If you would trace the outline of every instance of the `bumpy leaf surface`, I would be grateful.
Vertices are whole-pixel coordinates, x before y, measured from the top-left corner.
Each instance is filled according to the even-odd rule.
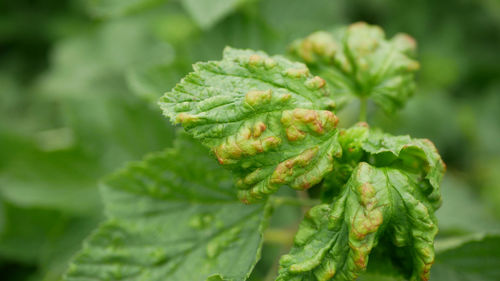
[[[134,163],[106,180],[103,190],[108,220],[97,229],[86,242],[83,249],[76,257],[71,265],[66,277],[67,281],[100,280],[146,280],[150,281],[179,280],[246,280],[260,255],[263,228],[267,220],[269,208],[264,204],[255,204],[247,207],[237,200],[230,175],[211,158],[202,156],[208,154],[204,148],[185,142],[175,148],[149,156],[142,162]]]
[[[388,41],[385,37],[384,31],[379,27],[360,22],[351,25],[346,28],[337,29],[332,32],[319,31],[312,34],[304,39],[294,42],[291,46],[292,53],[308,64],[312,72],[326,79],[336,97],[336,102],[341,105],[353,97],[370,98],[385,110],[390,112],[403,106],[408,98],[415,90],[414,73],[419,67],[419,63],[413,59],[416,44],[414,39],[405,34],[398,34]]]
[[[366,123],[359,123],[352,127],[341,131],[339,138],[343,152],[342,157],[337,160],[334,166],[338,169],[344,169],[345,171],[330,173],[328,183],[338,184],[337,188],[341,188],[346,181],[359,161],[364,161],[375,166],[391,167],[402,170],[415,178],[434,209],[438,209],[441,204],[441,197],[440,186],[446,167],[433,143],[427,139],[414,139],[407,135],[397,136],[393,136],[375,129],[370,129]]]
[[[370,252],[378,243],[381,236],[389,237],[395,247],[403,248],[411,259],[411,280],[428,280],[431,265],[434,261],[434,238],[437,233],[437,226],[432,205],[426,197],[414,177],[398,169],[386,167],[375,167],[362,161],[354,170],[343,192],[332,205],[322,204],[311,209],[302,223],[296,236],[294,246],[289,255],[282,256],[280,274],[277,280],[281,281],[290,280],[322,280],[355,280],[367,267]]]
[[[220,163],[238,175],[239,196],[242,201],[249,202],[276,191],[280,186],[285,184],[297,189],[306,189],[321,181],[324,175],[332,170],[333,157],[340,156],[341,150],[337,139],[338,133],[336,128],[337,118],[329,109],[332,101],[323,79],[312,75],[304,64],[292,62],[280,56],[271,57],[262,52],[225,48],[223,60],[194,64],[194,72],[185,77],[172,91],[165,94],[160,103],[165,114],[174,122],[182,124],[186,131],[211,149]]]
[[[430,268],[434,260],[434,251],[433,244],[437,229],[434,213],[441,203],[439,184],[446,168],[435,147],[429,140],[413,139],[407,136],[393,136],[369,129],[365,123],[361,123],[340,133],[339,141],[342,145],[343,153],[341,158],[335,160],[335,169],[325,180],[324,185],[336,185],[338,195],[331,205],[325,204],[312,208],[302,223],[290,254],[282,257],[279,281],[292,280],[355,280],[366,268],[371,250],[383,239],[379,246],[389,248],[389,252],[394,253],[394,258],[406,265],[402,269],[411,280],[428,280]],[[401,262],[410,256],[412,260]]]

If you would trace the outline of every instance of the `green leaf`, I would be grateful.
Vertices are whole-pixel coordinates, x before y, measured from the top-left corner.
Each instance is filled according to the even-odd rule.
[[[434,238],[437,233],[437,226],[433,207],[421,188],[420,184],[414,176],[403,171],[389,167],[375,167],[362,161],[354,170],[343,192],[331,205],[323,204],[315,207],[310,210],[301,224],[290,253],[282,257],[280,263],[281,267],[278,280],[355,280],[367,267],[370,251],[383,239],[389,239],[392,247],[406,254],[396,257],[401,264],[405,264],[408,268],[406,273],[410,280],[428,280],[431,265],[434,261]]]
[[[322,79],[311,75],[305,65],[291,62],[280,56],[269,57],[263,52],[225,48],[223,60],[194,64],[195,72],[189,74],[170,92],[166,93],[160,101],[164,114],[176,123],[181,123],[186,131],[211,149],[221,164],[236,173],[238,177],[239,196],[242,201],[249,202],[276,191],[280,186],[286,184],[297,189],[306,189],[321,181],[324,175],[331,171],[333,156],[340,156],[340,146],[337,139],[337,117],[330,111],[321,109],[328,108],[330,96]]]
[[[87,5],[90,11],[94,16],[107,18],[110,17],[115,17],[124,16],[132,13],[141,11],[158,5],[167,1],[168,0],[87,0]]]
[[[182,0],[181,2],[184,7],[194,20],[200,27],[204,29],[208,29],[215,25],[219,21],[232,12],[240,5],[249,0]]]
[[[64,123],[73,134],[75,145],[83,149],[87,155],[96,158],[102,168],[100,176],[114,170],[125,161],[138,160],[146,153],[158,150],[170,145],[173,134],[172,128],[162,117],[157,108],[128,91],[124,77],[124,71],[131,68],[154,64],[166,64],[174,59],[174,52],[171,46],[153,39],[151,27],[153,21],[156,17],[131,17],[105,22],[98,28],[61,41],[55,46],[53,58],[49,72],[40,79],[39,90],[53,103],[58,103]],[[91,177],[94,181],[98,177]]]
[[[313,73],[317,73],[327,81],[336,95],[336,101],[340,106],[355,97],[372,99],[387,112],[391,112],[403,106],[407,100],[413,93],[415,88],[414,73],[419,67],[419,63],[412,58],[416,47],[415,40],[406,34],[399,34],[387,41],[383,30],[379,27],[360,22],[351,25],[346,28],[340,28],[330,32],[321,31],[313,33],[304,39],[295,41],[291,46],[291,52],[300,59],[307,63]]]
[[[376,129],[370,129],[366,123],[361,122],[350,128],[341,131],[339,139],[343,152],[342,157],[336,161],[337,166],[347,171],[337,174],[333,173],[329,175],[328,183],[337,183],[336,188],[341,188],[359,161],[364,161],[376,166],[384,166],[400,169],[414,176],[422,185],[421,187],[435,209],[439,208],[441,204],[441,197],[440,184],[444,174],[446,167],[433,143],[427,139],[414,139],[407,135],[397,136],[393,136]]]
[[[36,262],[44,248],[44,246],[54,229],[61,226],[62,222],[61,217],[61,212],[51,210],[36,208],[31,209],[18,207],[7,201],[3,200],[0,211],[2,214],[4,222],[3,228],[0,234],[0,257],[30,263]]]
[[[90,209],[99,208],[99,197],[95,179],[101,174],[100,165],[95,158],[89,157],[79,149],[69,149],[53,151],[43,151],[31,142],[21,146],[22,150],[18,151],[16,155],[4,169],[0,170],[0,191],[5,199],[19,206],[28,207],[48,208],[65,211],[69,213],[88,214]]]
[[[179,67],[175,67],[167,65],[155,65],[153,66],[141,67],[133,68],[127,72],[127,82],[130,89],[139,96],[153,103],[156,103],[164,91],[174,86],[177,81],[181,78],[184,72],[180,72]]]
[[[259,16],[263,18],[268,26],[274,31],[275,37],[281,39],[280,41],[289,41],[289,38],[297,38],[298,35],[303,35],[315,30],[331,26],[347,20],[346,17],[345,3],[339,1],[319,0],[298,1],[280,0],[259,1]],[[284,50],[281,46],[280,50]]]
[[[80,250],[82,241],[97,227],[102,218],[99,213],[99,216],[73,217],[63,216],[62,221],[56,228],[52,229],[51,233],[47,236],[44,244],[43,251],[38,251],[39,261],[38,259],[39,268],[44,278],[43,280],[61,280],[63,275],[67,271],[68,265],[76,253]]]
[[[76,217],[60,211],[41,208],[22,208],[15,205],[8,201],[0,202],[0,213],[3,217],[3,229],[0,225],[0,260],[8,260],[33,265],[37,267],[38,275],[43,276],[47,280],[59,280],[66,269],[68,261],[76,252],[80,248],[80,244],[83,239],[97,224],[98,218],[94,212],[85,216]]]
[[[184,140],[177,143],[176,148],[150,155],[143,161],[130,164],[127,168],[107,178],[103,187],[103,194],[108,218],[85,243],[83,249],[76,257],[71,265],[66,277],[67,281],[94,280],[115,280],[124,278],[131,280],[246,280],[260,256],[263,229],[266,225],[270,210],[267,204],[243,205],[237,200],[230,176],[227,171],[219,167],[213,159],[206,157],[207,151],[203,148]]]
[[[462,281],[500,280],[500,236],[496,235],[489,235],[481,238],[468,241],[454,248],[438,253],[437,259],[431,275],[433,280]]]
[[[470,233],[500,233],[500,221],[494,216],[495,212],[489,209],[489,205],[482,203],[477,193],[474,193],[472,188],[457,174],[447,173],[443,179],[442,188],[442,196],[444,199],[442,206],[437,213],[437,217],[439,221],[440,233],[444,235]]]
[[[408,136],[392,136],[370,128],[363,122],[340,132],[339,141],[342,147],[342,157],[334,159],[334,171],[328,175],[323,183],[323,197],[326,202],[330,202],[332,196],[336,196],[331,205],[325,204],[313,208],[306,216],[295,238],[295,243],[289,255],[284,256],[281,261],[282,268],[278,280],[353,280],[366,269],[369,255],[374,247],[380,248],[378,253],[394,265],[404,275],[412,280],[427,280],[430,267],[434,259],[433,241],[437,231],[436,219],[434,213],[441,203],[440,184],[445,167],[435,147],[430,141],[423,139],[413,139]]]
[[[438,209],[442,204],[440,186],[446,167],[433,143],[427,139],[413,139],[407,135],[401,136],[394,136],[375,130],[371,130],[369,136],[362,145],[362,149],[369,154],[368,161],[372,164],[378,166],[389,166],[404,170],[406,172],[414,175],[422,185],[421,187],[428,198],[434,209]]]
[[[406,279],[398,277],[389,275],[381,274],[364,274],[358,279],[356,280],[361,281],[403,281]]]

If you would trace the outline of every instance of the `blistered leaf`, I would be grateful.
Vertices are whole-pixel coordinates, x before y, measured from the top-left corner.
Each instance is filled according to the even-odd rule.
[[[222,61],[214,61],[194,64],[195,72],[189,74],[170,92],[166,93],[160,102],[163,111],[173,122],[182,124],[186,131],[211,149],[221,164],[236,173],[240,199],[247,202],[260,198],[277,190],[280,186],[285,184],[297,189],[306,189],[321,181],[324,175],[331,171],[333,156],[340,156],[340,146],[337,139],[337,118],[329,109],[331,98],[322,78],[311,75],[305,65],[292,62],[280,56],[271,57],[262,52],[226,48]]]
[[[109,177],[104,183],[103,194],[108,220],[99,227],[86,242],[83,249],[76,257],[71,265],[66,277],[67,281],[94,280],[146,280],[150,281],[179,280],[246,280],[259,257],[262,240],[262,232],[269,214],[267,204],[257,204],[246,206],[237,200],[230,176],[227,171],[219,167],[203,148],[183,139],[175,148],[151,155],[141,162],[132,163],[125,169]]]
[[[370,98],[385,110],[390,112],[403,106],[408,98],[413,94],[415,88],[414,73],[419,67],[419,63],[413,59],[416,46],[415,40],[406,34],[399,34],[390,39],[386,39],[384,32],[380,27],[361,22],[350,25],[346,28],[337,29],[332,32],[319,31],[312,34],[304,39],[294,42],[291,46],[292,53],[308,65],[313,73],[317,73],[327,81],[335,95],[337,103],[341,105],[353,97]]]
[[[421,187],[434,209],[438,209],[441,204],[441,199],[440,184],[445,171],[446,167],[433,143],[427,139],[415,139],[407,135],[397,136],[393,136],[375,129],[370,129],[366,123],[359,123],[352,127],[341,131],[339,138],[343,152],[341,158],[337,159],[334,166],[341,167],[347,171],[343,173],[330,173],[328,181],[341,186],[346,182],[348,177],[359,161],[364,161],[376,166],[384,166],[400,169],[411,175],[420,183]]]
[[[440,184],[445,168],[444,164],[435,147],[429,140],[413,139],[408,136],[392,136],[370,128],[363,122],[350,128],[342,130],[339,135],[339,142],[343,148],[342,156],[334,160],[334,169],[323,182],[324,200],[330,202],[330,196],[337,195],[331,205],[325,204],[313,208],[303,221],[295,239],[295,244],[290,253],[282,258],[279,281],[290,280],[355,280],[367,267],[369,254],[375,246],[387,249],[388,261],[397,260],[396,265],[411,280],[427,280],[434,257],[433,244],[437,229],[434,213],[441,203]]]
[[[369,136],[363,144],[362,149],[368,153],[370,163],[377,166],[389,166],[404,170],[406,172],[413,175],[416,179],[421,184],[421,188],[434,208],[437,209],[441,206],[441,197],[440,186],[446,167],[433,143],[427,139],[413,139],[407,135],[399,136],[394,136],[375,130],[371,130]]]
[[[370,253],[382,237],[391,241],[393,247],[405,250],[406,256],[399,257],[401,264],[410,265],[407,274],[410,280],[428,280],[431,265],[434,261],[434,238],[437,233],[437,226],[433,207],[414,177],[399,169],[388,167],[375,167],[362,161],[354,170],[342,193],[331,205],[323,204],[315,207],[310,210],[301,224],[290,253],[281,258],[278,281],[295,280],[311,281],[316,280],[355,280],[367,267]],[[410,259],[404,263],[403,259]]]

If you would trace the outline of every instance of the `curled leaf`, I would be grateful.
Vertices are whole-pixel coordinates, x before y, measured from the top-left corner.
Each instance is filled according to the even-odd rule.
[[[276,191],[281,185],[288,185],[297,189],[307,189],[321,181],[325,174],[332,170],[333,157],[340,156],[341,151],[338,143],[337,118],[331,111],[332,99],[323,79],[312,75],[304,64],[292,62],[280,56],[271,57],[262,52],[226,48],[222,60],[195,64],[193,73],[188,74],[172,91],[165,94],[160,103],[165,115],[175,123],[181,123],[187,132],[210,148],[220,164],[231,170],[238,176],[237,185],[239,189],[238,195],[243,202],[250,202]]]
[[[413,58],[417,44],[413,38],[405,34],[399,34],[390,39],[386,39],[384,32],[380,27],[360,22],[344,28],[337,29],[332,32],[321,31],[313,33],[304,39],[295,41],[290,48],[292,53],[303,61],[310,67],[312,72],[318,74],[326,80],[335,94],[336,100],[339,106],[354,97],[371,98],[386,111],[390,112],[402,107],[415,90],[414,75],[415,71],[419,69],[419,63]]]
[[[315,207],[310,210],[301,224],[290,253],[282,257],[280,261],[281,267],[277,281],[313,281],[337,280],[341,281],[354,280],[366,269],[371,251],[377,246],[382,238],[389,239],[392,247],[411,253],[406,263],[407,277],[413,281],[428,280],[431,266],[434,261],[434,239],[437,232],[437,226],[432,205],[413,176],[400,169],[388,167],[375,167],[362,161],[354,170],[342,193],[331,205],[323,204]]]
[[[375,246],[388,256],[388,260],[393,260],[404,276],[413,281],[428,280],[430,268],[434,260],[433,242],[438,229],[434,213],[441,204],[440,183],[445,170],[445,166],[434,145],[427,139],[413,139],[408,136],[392,136],[371,128],[365,123],[360,123],[339,133],[339,142],[343,148],[342,156],[334,160],[334,170],[328,175],[323,183],[323,199],[329,203],[332,196],[336,196],[331,204],[323,204],[312,208],[303,221],[295,238],[295,242],[290,254],[282,257],[280,274],[277,281],[294,280],[334,280],[343,281],[354,280],[366,269],[370,254]]]
[[[424,193],[435,210],[441,206],[441,199],[440,184],[445,171],[446,167],[437,150],[433,143],[427,139],[415,139],[407,135],[397,136],[393,136],[375,129],[370,129],[366,123],[359,123],[352,127],[341,131],[339,137],[339,141],[343,149],[342,157],[336,160],[333,173],[329,174],[327,184],[333,184],[337,188],[341,188],[345,183],[358,162],[363,161],[379,167],[391,167],[402,170],[411,175],[418,181]],[[343,173],[340,169],[346,170]]]

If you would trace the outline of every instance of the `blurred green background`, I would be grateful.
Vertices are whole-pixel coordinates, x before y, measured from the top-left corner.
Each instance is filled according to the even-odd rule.
[[[500,0],[373,0],[315,0],[301,1],[279,0],[79,0],[71,1],[43,0],[0,1],[0,280],[60,280],[69,259],[80,247],[82,241],[99,222],[102,216],[98,188],[98,179],[130,160],[140,159],[145,153],[171,146],[174,131],[160,112],[156,100],[192,68],[195,61],[220,59],[224,46],[258,49],[274,54],[285,53],[288,43],[311,32],[361,20],[382,26],[388,36],[404,31],[415,37],[419,45],[418,56],[422,67],[418,74],[418,93],[401,112],[391,116],[384,115],[374,106],[369,107],[369,122],[390,132],[428,138],[435,142],[449,168],[443,184],[443,208],[438,212],[441,238],[457,234],[492,233],[500,229]],[[273,265],[272,259],[283,249],[269,246],[253,275],[254,280],[263,280]],[[358,109],[354,106],[341,113],[342,126],[348,126],[355,122]],[[280,211],[273,219],[282,224],[292,223],[301,213]]]

